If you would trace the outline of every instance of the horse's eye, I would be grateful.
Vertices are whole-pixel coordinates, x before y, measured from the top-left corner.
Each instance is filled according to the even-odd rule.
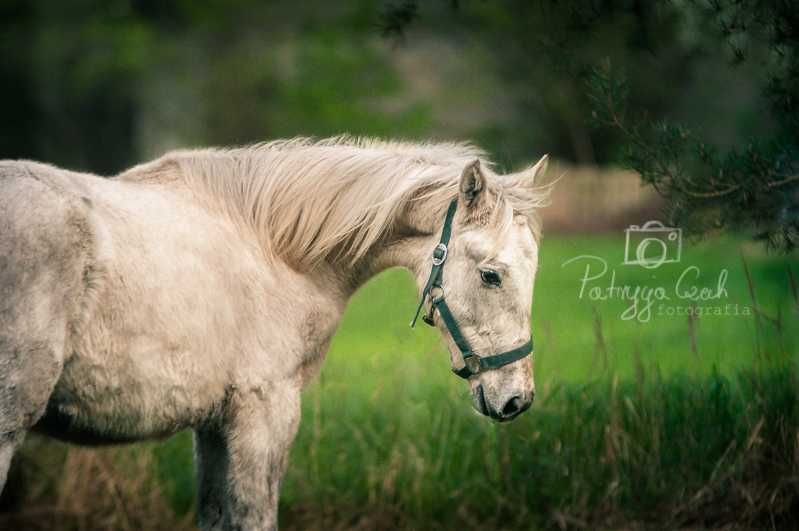
[[[499,287],[501,284],[501,279],[500,275],[496,271],[490,270],[481,270],[480,274],[483,282],[488,285]]]

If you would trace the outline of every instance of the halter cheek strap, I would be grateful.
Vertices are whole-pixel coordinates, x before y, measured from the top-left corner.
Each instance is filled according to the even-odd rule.
[[[447,258],[449,241],[451,236],[452,224],[457,206],[457,199],[451,202],[448,208],[440,240],[433,252],[431,273],[424,288],[414,317],[410,327],[414,327],[426,300],[431,297],[430,311],[421,318],[429,325],[434,326],[433,314],[437,310],[452,338],[461,353],[464,365],[461,369],[452,369],[455,374],[465,379],[477,374],[483,370],[496,369],[526,357],[533,349],[532,338],[519,347],[497,354],[489,356],[479,356],[472,349],[466,338],[461,331],[454,316],[445,301],[442,283],[443,279],[443,267]],[[439,293],[435,296],[431,295],[434,289]]]

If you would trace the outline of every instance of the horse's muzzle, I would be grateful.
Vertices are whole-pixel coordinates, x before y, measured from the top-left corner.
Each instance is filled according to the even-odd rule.
[[[476,410],[482,414],[500,422],[504,422],[512,420],[528,409],[532,405],[534,397],[534,393],[524,393],[519,395],[515,395],[506,400],[501,407],[494,407],[486,397],[482,385],[478,385],[475,390],[473,404]]]

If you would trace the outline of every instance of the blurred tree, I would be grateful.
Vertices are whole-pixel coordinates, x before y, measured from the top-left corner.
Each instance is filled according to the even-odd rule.
[[[775,126],[769,135],[743,137],[737,145],[725,150],[715,146],[683,124],[667,119],[651,120],[647,113],[630,106],[627,101],[629,90],[626,81],[609,67],[594,69],[589,77],[589,88],[598,124],[612,128],[621,133],[625,144],[624,160],[669,201],[672,218],[694,232],[731,228],[750,230],[771,248],[790,251],[799,246],[799,5],[791,1],[729,0],[712,0],[705,2],[690,1],[687,5],[709,36],[728,46],[731,64],[738,65],[748,60],[750,54],[754,54],[761,64],[761,82]]]
[[[84,0],[67,3],[35,1],[5,1],[2,6],[2,57],[0,67],[3,76],[2,93],[4,125],[0,130],[0,149],[15,156],[53,160],[79,168],[110,172],[135,160],[132,142],[136,105],[136,82],[150,50],[151,35],[143,21],[126,2],[107,2]]]
[[[0,126],[0,152],[17,154],[19,156],[34,156],[38,154],[31,148],[35,144],[36,128],[35,124],[40,121],[38,110],[33,101],[33,92],[35,81],[31,70],[28,66],[32,59],[32,48],[29,44],[32,31],[32,4],[23,0],[0,2],[0,101],[2,101],[2,122]],[[19,46],[18,43],[26,43],[26,46]]]
[[[572,158],[590,161],[622,160],[668,200],[670,219],[697,234],[716,229],[746,230],[767,241],[771,247],[788,251],[799,245],[799,5],[789,0],[663,0],[537,1],[509,0],[501,2],[452,2],[453,22],[476,32],[495,49],[496,65],[513,85],[522,86],[519,117],[526,120],[536,116],[547,123],[535,133],[547,132],[563,139],[554,143],[572,145]],[[421,25],[426,13],[417,0],[384,3],[383,26],[386,34],[403,36],[410,25]],[[719,101],[734,102],[737,96],[744,105],[720,107]],[[760,86],[760,94],[753,94],[749,86]]]
[[[207,144],[244,144],[281,136],[350,134],[396,136],[423,136],[428,132],[429,108],[404,96],[406,81],[398,75],[387,46],[377,31],[379,0],[365,0],[344,4],[312,0],[300,7],[292,1],[212,0],[205,2],[138,0],[77,0],[68,4],[55,0],[8,0],[0,3],[0,82],[0,106],[4,119],[0,124],[0,156],[45,160],[71,168],[111,174],[133,164],[143,156],[156,156],[168,148]]]

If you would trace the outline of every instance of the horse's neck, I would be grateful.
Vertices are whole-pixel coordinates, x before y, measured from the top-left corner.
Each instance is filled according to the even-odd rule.
[[[386,270],[395,267],[400,267],[406,269],[416,278],[422,273],[425,263],[425,257],[429,257],[431,250],[427,237],[404,237],[395,239],[391,241],[378,244],[357,264],[348,273],[348,283],[352,290],[351,294],[367,281]]]
[[[410,208],[406,206],[398,218],[396,227],[387,237],[379,239],[364,257],[349,270],[342,273],[347,277],[346,281],[354,290],[373,277],[385,270],[394,267],[401,267],[408,270],[415,278],[424,275],[430,265],[431,254],[437,241],[444,214],[417,204]]]

